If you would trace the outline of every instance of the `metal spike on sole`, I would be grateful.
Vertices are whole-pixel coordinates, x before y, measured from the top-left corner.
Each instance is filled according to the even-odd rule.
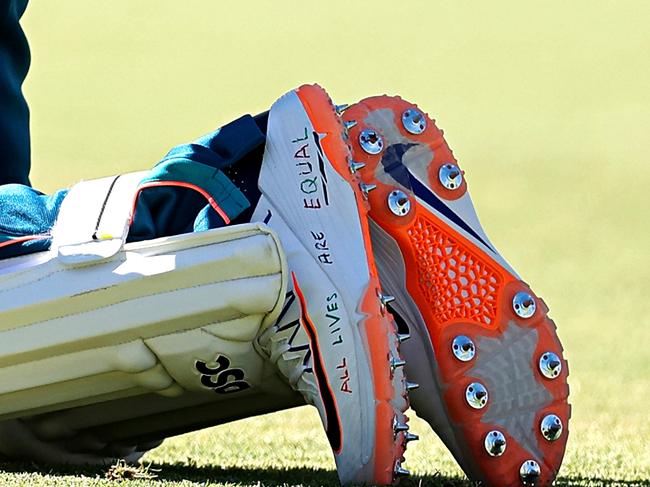
[[[377,186],[374,184],[370,184],[360,183],[360,188],[362,191],[365,197],[367,197],[369,192],[375,189],[376,189]]]
[[[409,339],[410,338],[410,334],[408,333],[404,333],[406,334],[399,334],[397,335],[399,343],[401,343]]]
[[[395,300],[395,297],[391,295],[384,294],[380,294],[380,299],[383,306],[385,306]]]
[[[402,467],[401,463],[397,462],[394,469],[394,473],[396,477],[405,477],[410,475],[410,471]]]
[[[409,426],[405,423],[397,422],[394,425],[394,429],[395,433],[404,432],[408,431],[409,430]]]
[[[413,441],[417,441],[419,440],[419,436],[418,435],[413,433],[407,432],[406,434],[405,432],[404,438],[407,443]]]
[[[419,384],[418,383],[410,382],[407,381],[406,383],[406,387],[407,391],[409,391],[414,390],[419,388]]]
[[[344,126],[346,130],[349,130],[354,127],[358,124],[358,122],[354,120],[350,120],[352,121],[346,121],[344,122]]]
[[[348,109],[350,105],[348,104],[341,104],[339,105],[335,105],[335,110],[338,116],[339,115],[340,116],[341,115]]]
[[[390,362],[391,371],[395,371],[398,368],[402,367],[406,365],[406,361],[400,358],[391,357]]]
[[[350,169],[352,173],[355,173],[365,167],[365,164],[363,163],[358,162],[354,161],[351,161],[349,164]]]

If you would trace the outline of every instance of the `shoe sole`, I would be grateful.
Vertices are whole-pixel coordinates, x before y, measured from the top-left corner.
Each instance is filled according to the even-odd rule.
[[[568,369],[554,324],[547,316],[548,309],[493,248],[477,221],[466,222],[457,215],[469,207],[475,220],[465,180],[452,189],[443,186],[438,177],[442,165],[457,164],[442,134],[433,121],[421,112],[424,124],[414,128],[419,134],[409,133],[401,115],[418,107],[396,97],[381,96],[365,99],[344,112],[344,120],[358,124],[349,131],[355,161],[366,165],[358,171],[365,184],[377,185],[369,196],[371,220],[376,224],[373,240],[383,286],[398,297],[395,307],[399,314],[406,315],[427,343],[428,362],[433,370],[430,387],[425,387],[420,371],[417,378],[422,387],[411,396],[417,412],[418,400],[434,404],[435,417],[427,418],[457,459],[470,478],[492,485],[521,485],[520,469],[527,468],[526,462],[534,460],[542,467],[536,485],[549,484],[558,472],[565,450],[570,414],[567,379]],[[542,436],[540,423],[549,413],[560,417],[564,427],[559,439],[551,442]],[[519,292],[528,293],[535,301],[537,309],[531,317],[523,318],[514,313],[513,298]],[[453,339],[460,336],[471,338],[476,356],[466,362],[459,360],[453,352]],[[365,129],[374,129],[385,143],[378,154],[367,153],[361,145],[360,136]],[[560,358],[561,372],[550,380],[542,375],[538,363],[550,351]],[[390,193],[397,188],[408,196],[410,210],[399,216],[391,211],[387,203]],[[488,454],[485,444],[498,431],[505,435],[506,449],[499,457]],[[487,387],[488,394],[476,410],[469,405],[465,395],[476,398],[474,385],[477,381]]]

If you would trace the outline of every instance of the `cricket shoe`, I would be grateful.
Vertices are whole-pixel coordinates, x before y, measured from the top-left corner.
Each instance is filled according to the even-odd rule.
[[[406,373],[421,385],[411,396],[413,407],[442,438],[468,476],[492,486],[549,485],[556,476],[565,450],[569,417],[567,367],[553,322],[548,317],[546,304],[529,288],[491,244],[480,225],[468,193],[464,175],[436,124],[414,105],[396,97],[380,96],[365,99],[343,113],[358,173],[369,195],[372,243],[383,288],[397,298],[390,306],[415,338],[405,343],[403,353],[408,360]]]
[[[262,196],[252,220],[264,222],[277,232],[286,254],[291,276],[285,309],[277,323],[257,339],[259,349],[274,363],[293,388],[318,410],[334,455],[340,480],[344,484],[390,484],[408,472],[402,467],[405,444],[411,438],[404,413],[408,406],[407,388],[414,386],[405,382],[396,324],[386,308],[387,297],[382,294],[371,247],[367,215],[368,209],[358,178],[350,168],[350,152],[345,137],[345,129],[326,92],[317,85],[305,85],[286,94],[273,105],[270,111],[265,151],[259,181]]]

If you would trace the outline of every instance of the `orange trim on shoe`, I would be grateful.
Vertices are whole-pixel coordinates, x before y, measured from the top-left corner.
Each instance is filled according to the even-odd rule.
[[[360,308],[367,315],[361,326],[367,344],[375,393],[375,449],[374,472],[377,483],[390,484],[395,482],[394,470],[395,460],[399,461],[405,450],[404,442],[397,442],[398,438],[393,429],[395,411],[391,402],[394,398],[395,387],[391,378],[390,353],[387,337],[396,337],[397,328],[390,314],[380,306],[379,296],[381,290],[371,242],[368,218],[370,206],[358,188],[361,181],[357,175],[352,173],[349,166],[349,153],[343,146],[336,144],[334,139],[326,136],[322,141],[322,145],[332,166],[342,178],[346,180],[353,189],[356,199],[367,258],[367,262],[371,278],[367,289],[361,301]],[[339,132],[344,129],[341,119],[335,115],[334,108],[328,97],[314,96],[314,91],[324,91],[317,85],[306,85],[298,88],[297,93],[316,131],[325,134]]]
[[[404,443],[396,443],[396,434],[393,428],[395,412],[391,404],[394,394],[394,389],[391,377],[390,360],[391,352],[385,337],[396,335],[397,329],[392,320],[382,316],[377,308],[377,291],[380,287],[379,278],[373,277],[363,298],[360,309],[367,315],[362,324],[362,329],[367,341],[372,369],[376,403],[375,436],[376,451],[375,456],[375,477],[386,483],[394,483],[394,463],[396,459],[400,459],[404,453],[405,449]],[[409,421],[405,416],[404,421]]]

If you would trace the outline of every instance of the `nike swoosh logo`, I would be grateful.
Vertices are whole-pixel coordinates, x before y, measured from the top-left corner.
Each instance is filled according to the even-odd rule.
[[[305,299],[294,272],[292,272],[292,277],[295,293],[298,298],[300,306],[300,321],[307,334],[313,359],[312,368],[317,381],[320,396],[323,403],[326,418],[325,425],[326,434],[333,450],[337,454],[341,452],[343,441],[343,436],[341,422],[335,397],[328,380],[322,356],[320,351],[316,329],[308,313]]]
[[[419,181],[403,163],[403,157],[409,149],[418,144],[395,144],[388,147],[382,157],[381,163],[387,173],[401,185],[412,190],[415,195],[479,241],[494,253],[496,251],[476,232],[458,215],[445,204],[442,201],[438,196],[425,185]]]

